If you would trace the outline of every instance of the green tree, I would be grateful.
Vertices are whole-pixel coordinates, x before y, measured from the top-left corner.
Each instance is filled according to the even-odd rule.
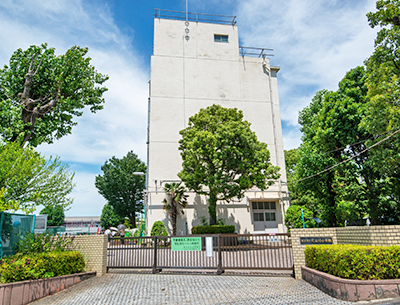
[[[92,112],[102,109],[103,100],[102,95],[107,89],[101,85],[109,78],[97,72],[90,62],[90,58],[85,56],[89,49],[73,46],[64,55],[56,56],[54,48],[48,48],[45,43],[40,46],[32,46],[25,50],[19,49],[13,53],[7,66],[0,70],[0,137],[7,141],[17,141],[23,145],[28,141],[32,146],[36,146],[43,142],[52,143],[54,139],[58,139],[67,134],[71,133],[72,126],[78,124],[73,121],[74,116],[81,116],[83,107],[89,106]]]
[[[39,153],[29,146],[23,148],[17,143],[0,144],[0,211],[13,210],[21,210],[27,213],[33,212],[38,205],[49,206],[59,205],[66,209],[74,201],[68,197],[74,187],[73,178],[74,174],[70,172],[67,165],[63,164],[56,158],[47,160]]]
[[[181,183],[166,183],[164,189],[167,198],[164,198],[163,203],[163,208],[169,212],[171,219],[173,232],[172,236],[176,236],[177,217],[179,213],[184,214],[183,210],[187,205],[187,199],[188,195],[185,194],[186,190],[184,186],[181,185]]]
[[[135,175],[135,172],[146,172],[146,165],[139,159],[137,155],[130,151],[126,156],[121,159],[114,157],[105,162],[101,169],[103,171],[103,175],[96,176],[95,185],[99,192],[113,208],[114,212],[122,218],[128,217],[134,228],[136,226],[136,213],[141,213],[143,210],[143,192],[145,188],[145,178],[141,175]]]
[[[390,138],[379,144],[379,148],[371,150],[370,156],[376,170],[381,176],[381,181],[377,187],[386,191],[386,196],[377,199],[378,207],[377,212],[389,215],[386,220],[393,219],[396,223],[400,223],[400,212],[398,208],[400,201],[400,177],[398,173],[398,166],[400,159],[400,77],[400,0],[381,0],[376,3],[377,11],[367,14],[368,20],[371,27],[380,27],[375,43],[374,53],[366,60],[368,93],[369,101],[366,115],[361,123],[376,136],[368,141],[367,145],[371,146],[389,135]]]
[[[165,224],[161,221],[155,221],[153,225],[151,231],[151,236],[168,236],[168,233]]]
[[[212,105],[189,118],[188,127],[180,131],[182,138],[179,147],[183,161],[182,168],[178,175],[189,189],[193,190],[198,194],[207,195],[209,200],[210,225],[217,224],[216,205],[219,200],[228,201],[235,197],[239,199],[243,197],[245,191],[255,186],[264,190],[274,183],[274,180],[279,178],[278,167],[271,165],[269,152],[265,143],[259,142],[255,134],[250,128],[250,122],[243,120],[243,112],[235,108],[230,109],[217,105]]]
[[[124,221],[124,218],[115,213],[114,210],[113,206],[109,204],[105,204],[103,207],[100,219],[101,221],[101,228],[117,227],[120,222],[120,221]]]
[[[47,214],[47,225],[50,226],[62,226],[64,222],[65,215],[63,206],[57,204],[53,206],[54,207],[48,206],[46,207],[40,211],[40,214]]]
[[[312,211],[308,210],[307,207],[295,205],[291,205],[287,210],[285,216],[285,225],[287,226],[289,230],[293,228],[303,228],[303,216],[304,214],[304,224],[306,228],[310,228],[315,227],[315,221],[311,218],[313,218],[313,214]],[[303,210],[303,215],[302,216],[302,212]]]

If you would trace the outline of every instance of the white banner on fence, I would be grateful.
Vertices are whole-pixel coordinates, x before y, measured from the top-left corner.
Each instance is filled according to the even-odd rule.
[[[212,257],[213,255],[213,237],[206,237],[206,256],[208,257]]]

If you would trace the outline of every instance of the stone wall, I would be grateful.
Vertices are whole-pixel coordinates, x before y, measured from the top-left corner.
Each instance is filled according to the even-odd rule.
[[[85,259],[86,263],[86,270],[91,271],[96,271],[98,276],[100,276],[106,273],[107,261],[107,246],[108,242],[107,235],[81,235],[72,237],[73,241],[69,248],[72,250],[76,250],[82,253]]]
[[[291,229],[291,235],[293,250],[294,270],[296,279],[301,279],[301,267],[305,265],[305,253],[304,255],[305,245],[300,245],[300,237],[332,237],[333,244],[347,244],[364,245],[381,246],[400,245],[400,225],[391,226],[387,225],[386,226],[352,227],[328,228]]]

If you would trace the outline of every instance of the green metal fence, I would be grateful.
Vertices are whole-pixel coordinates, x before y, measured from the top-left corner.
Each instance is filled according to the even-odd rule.
[[[15,247],[18,242],[25,234],[34,232],[35,219],[35,215],[28,215],[0,212],[0,258],[1,258],[15,254]]]

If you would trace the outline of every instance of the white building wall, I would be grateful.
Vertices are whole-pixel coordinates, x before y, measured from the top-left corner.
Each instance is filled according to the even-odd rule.
[[[149,135],[148,194],[147,231],[150,231],[154,221],[163,220],[171,232],[171,224],[168,216],[162,208],[162,201],[165,197],[163,188],[165,183],[179,181],[177,174],[181,169],[182,162],[178,148],[180,136],[179,131],[186,127],[189,117],[197,113],[200,109],[215,104],[230,108],[235,107],[243,111],[245,119],[252,123],[251,127],[260,141],[267,143],[271,157],[270,161],[281,168],[281,180],[286,181],[277,81],[276,75],[279,68],[271,67],[268,58],[239,57],[238,26],[190,22],[188,27],[190,39],[185,39],[185,21],[155,18],[154,23],[154,48],[151,62]],[[277,228],[269,228],[261,232],[285,232],[282,213],[289,205],[282,206],[282,191],[287,192],[287,187],[278,181],[265,192],[256,189],[248,192],[243,200],[229,203],[219,203],[217,209],[217,217],[225,220],[227,224],[235,224],[238,233],[254,233],[254,224],[252,214],[251,201],[257,199],[276,201]],[[193,226],[201,224],[200,218],[204,215],[208,220],[208,211],[205,197],[190,193],[189,204],[183,217],[178,218],[177,229],[179,235],[188,234]],[[230,42],[214,42],[214,34],[228,35]]]

